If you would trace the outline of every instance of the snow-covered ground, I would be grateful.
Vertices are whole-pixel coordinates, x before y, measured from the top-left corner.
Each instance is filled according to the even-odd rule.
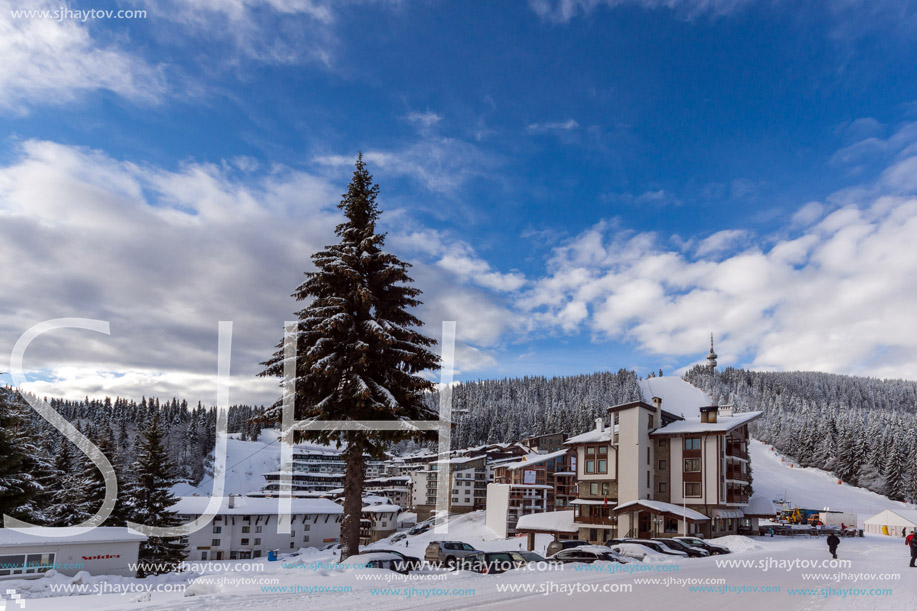
[[[842,567],[821,565],[830,559],[823,538],[764,538],[726,537],[715,541],[736,550],[733,554],[708,558],[649,563],[579,565],[511,571],[501,575],[482,575],[426,569],[407,578],[382,570],[340,567],[332,553],[310,550],[295,558],[283,558],[280,562],[254,561],[257,571],[209,571],[190,585],[189,593],[161,592],[72,596],[68,598],[29,598],[24,608],[63,611],[90,609],[97,611],[131,609],[154,610],[177,609],[226,611],[259,608],[281,611],[319,608],[326,611],[418,609],[445,610],[475,608],[532,611],[563,609],[575,604],[577,611],[616,609],[738,609],[752,611],[776,608],[790,610],[841,609],[905,609],[917,598],[916,571],[909,573],[907,549],[898,538],[871,536],[842,540],[838,559],[852,563]],[[408,538],[408,547],[401,542],[396,548],[421,557],[428,542],[437,538],[458,539],[487,550],[521,548],[525,539],[498,540],[484,525],[483,513],[458,517],[444,536],[430,532]],[[176,582],[176,575],[165,579],[133,580],[134,586]],[[21,587],[25,582],[5,582],[4,587]],[[132,580],[118,578],[112,584],[123,586]],[[539,538],[538,547],[543,549],[548,538]],[[31,587],[39,587],[42,580],[35,580]],[[891,589],[880,594],[869,590]],[[95,577],[83,583],[98,583]]]
[[[913,505],[895,501],[865,489],[838,483],[837,477],[816,468],[800,468],[789,459],[771,450],[771,446],[752,439],[750,447],[754,494],[764,494],[770,499],[786,497],[792,505],[810,509],[828,509],[857,513],[859,525],[862,529],[864,519],[890,508],[915,509]]]
[[[916,571],[909,571],[907,549],[897,537],[843,538],[838,556],[852,565],[804,567],[799,564],[829,560],[824,538],[726,537],[715,540],[735,551],[731,556],[628,564],[625,572],[616,564],[579,565],[511,571],[499,576],[428,570],[403,578],[394,573],[372,569],[341,568],[334,553],[306,549],[298,557],[283,556],[278,563],[262,559],[196,567],[185,573],[143,579],[84,576],[77,580],[59,575],[33,580],[0,581],[0,595],[12,588],[25,597],[24,610],[72,611],[86,608],[94,611],[187,609],[227,611],[258,608],[280,611],[318,608],[327,611],[418,609],[445,610],[474,608],[533,611],[565,609],[575,604],[577,611],[616,609],[734,609],[738,610],[901,609],[912,607],[917,598]],[[837,484],[836,478],[819,470],[792,468],[766,445],[753,441],[751,448],[755,491],[771,498],[784,495],[800,506],[856,512],[861,520],[885,508],[905,506],[863,489]],[[525,538],[500,539],[485,526],[483,511],[452,518],[445,534],[430,531],[392,544],[382,541],[366,550],[390,547],[422,559],[427,544],[434,540],[459,540],[486,551],[524,549]],[[230,441],[229,491],[243,493],[261,486],[260,470],[276,469],[280,446],[268,436],[258,442]],[[538,536],[535,551],[543,554],[551,537]],[[6,610],[20,609],[16,603],[6,601]],[[743,561],[744,567],[722,562]],[[61,588],[71,589],[69,597]]]

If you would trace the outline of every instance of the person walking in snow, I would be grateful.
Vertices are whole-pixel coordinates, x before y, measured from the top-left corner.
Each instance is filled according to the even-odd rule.
[[[841,540],[832,532],[827,539],[827,543],[829,551],[832,555],[834,559],[837,559],[837,555],[836,551],[839,544]]]
[[[917,534],[917,528],[911,534],[907,536],[906,540],[906,544],[909,546],[911,559],[909,567],[915,568],[915,560],[917,560],[917,536],[914,535]]]

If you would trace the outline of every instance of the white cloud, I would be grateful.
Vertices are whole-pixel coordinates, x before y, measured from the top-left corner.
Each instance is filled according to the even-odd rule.
[[[221,164],[187,163],[174,170],[115,160],[103,153],[44,141],[27,141],[0,171],[0,259],[9,263],[0,300],[0,370],[8,369],[8,354],[18,337],[33,324],[57,317],[83,317],[110,321],[111,336],[67,329],[42,336],[29,348],[25,362],[31,381],[25,387],[40,395],[79,397],[103,393],[126,396],[175,395],[194,401],[214,402],[218,320],[234,321],[231,401],[271,403],[276,397],[276,381],[254,377],[282,334],[282,325],[299,306],[289,295],[311,266],[308,256],[334,240],[333,228],[341,220],[336,205],[342,186],[308,173],[278,166],[261,172],[256,163],[234,160]],[[439,321],[458,320],[457,367],[464,372],[492,366],[501,337],[516,324],[512,311],[480,287],[502,288],[520,280],[519,274],[495,272],[462,241],[443,242],[438,233],[420,228],[401,239],[398,230],[389,233],[390,244],[405,250],[407,243],[428,249],[430,261],[419,260],[411,270],[425,301],[420,311],[431,337],[439,340]]]
[[[528,125],[526,130],[530,133],[537,134],[553,132],[559,132],[572,131],[579,128],[578,122],[571,118],[570,118],[565,121],[560,122],[534,123]]]
[[[722,252],[728,249],[733,248],[748,237],[749,232],[745,230],[723,230],[713,234],[701,241],[696,250],[697,257],[704,257]]]
[[[769,248],[752,248],[715,261],[708,258],[752,239],[746,230],[729,230],[709,236],[697,249],[698,261],[664,248],[653,234],[635,234],[604,222],[553,250],[546,278],[534,279],[518,305],[544,328],[573,332],[588,328],[601,340],[631,341],[642,351],[663,355],[683,356],[701,353],[708,333],[715,332],[723,363],[784,370],[802,369],[885,376],[912,377],[917,361],[917,328],[912,321],[917,285],[907,280],[917,276],[917,203],[917,158],[904,158],[889,167],[875,183],[861,189],[871,197],[858,204],[847,203],[828,213],[822,204],[809,203],[795,216],[792,234],[758,239]]]
[[[752,0],[529,0],[529,7],[543,19],[560,23],[569,21],[581,15],[588,15],[601,6],[612,8],[629,5],[637,5],[649,10],[660,9],[667,9],[676,11],[688,18],[692,18],[704,14],[722,15],[730,13],[750,3]]]
[[[442,116],[432,111],[420,112],[415,111],[410,113],[405,117],[409,122],[422,129],[427,129],[437,124],[442,120]]]
[[[0,109],[24,114],[36,106],[69,104],[91,91],[106,90],[138,103],[153,104],[164,98],[168,87],[161,67],[152,65],[118,44],[102,42],[91,35],[88,24],[78,20],[14,16],[13,11],[21,9],[54,11],[62,9],[63,3],[50,1],[34,2],[27,5],[0,0]]]

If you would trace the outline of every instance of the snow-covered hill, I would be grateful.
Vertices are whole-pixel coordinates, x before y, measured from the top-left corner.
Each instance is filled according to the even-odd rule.
[[[772,450],[770,446],[753,439],[750,448],[751,461],[753,472],[753,487],[756,495],[763,494],[770,499],[785,498],[793,505],[810,509],[829,509],[856,513],[861,527],[863,520],[885,509],[892,508],[915,508],[904,503],[895,501],[866,489],[838,483],[838,477],[816,468],[800,468],[789,459]]]

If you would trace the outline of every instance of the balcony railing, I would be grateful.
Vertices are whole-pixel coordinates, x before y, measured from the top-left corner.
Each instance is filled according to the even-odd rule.
[[[748,481],[748,474],[737,469],[726,469],[726,479],[744,481]]]
[[[734,457],[749,460],[749,454],[743,450],[739,447],[733,446],[727,446],[725,453],[727,457]]]
[[[598,525],[613,526],[617,523],[614,517],[608,516],[575,516],[574,523]]]
[[[726,498],[726,503],[740,503],[744,504],[748,502],[748,496],[743,494],[739,494],[727,493]]]

